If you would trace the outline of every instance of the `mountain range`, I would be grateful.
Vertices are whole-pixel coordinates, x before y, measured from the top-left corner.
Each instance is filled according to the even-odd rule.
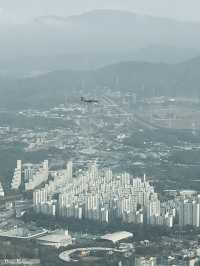
[[[137,62],[132,61],[113,64],[96,70],[84,71],[64,70],[51,72],[39,76],[23,78],[10,78],[6,77],[0,78],[0,91],[1,95],[0,102],[0,107],[19,108],[54,106],[59,103],[63,103],[68,95],[76,95],[77,91],[82,91],[83,94],[92,93],[100,97],[106,88],[112,91],[120,91],[123,93],[130,92],[134,92],[139,96],[145,97],[158,96],[164,96],[174,97],[178,96],[191,97],[200,97],[200,77],[199,73],[200,65],[200,56],[182,63],[174,64],[159,63]]]
[[[110,10],[96,10],[82,14],[68,17],[61,17],[53,15],[42,17],[38,17],[28,23],[15,25],[10,24],[0,28],[1,39],[0,46],[0,74],[9,75],[10,73],[17,76],[66,69],[91,69],[98,68],[108,64],[113,64],[122,61],[132,60],[137,61],[175,63],[185,60],[200,54],[200,23],[188,22],[183,22],[170,19],[152,17],[147,15],[140,15],[126,11]]]

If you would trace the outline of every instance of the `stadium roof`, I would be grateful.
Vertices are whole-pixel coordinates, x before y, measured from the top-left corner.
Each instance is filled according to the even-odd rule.
[[[105,240],[110,241],[114,243],[116,243],[124,239],[132,238],[133,236],[133,234],[129,232],[125,231],[119,231],[121,232],[110,233],[112,234],[107,234],[101,237],[102,240]]]
[[[66,232],[68,231],[64,231],[60,230],[62,231],[55,231],[50,233],[50,234],[37,238],[40,242],[46,242],[57,243],[65,241],[68,239],[71,239],[71,236]]]

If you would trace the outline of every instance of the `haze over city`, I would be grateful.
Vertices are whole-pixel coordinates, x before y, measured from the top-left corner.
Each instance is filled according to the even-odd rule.
[[[107,266],[200,266],[200,60],[200,0],[7,0],[0,0],[0,265],[65,266]]]

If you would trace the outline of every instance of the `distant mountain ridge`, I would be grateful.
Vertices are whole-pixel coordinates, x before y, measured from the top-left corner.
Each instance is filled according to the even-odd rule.
[[[0,47],[0,107],[16,107],[23,108],[32,106],[51,105],[62,102],[65,97],[74,91],[82,89],[85,93],[97,90],[100,94],[104,87],[108,87],[112,90],[132,91],[141,96],[155,96],[164,95],[173,96],[177,95],[199,97],[200,93],[200,57],[195,56],[200,53],[200,23],[184,22],[162,18],[156,18],[149,16],[144,16],[125,11],[101,10],[96,10],[79,15],[68,17],[61,17],[52,15],[38,18],[26,25],[16,25],[8,28],[0,29],[1,38]],[[195,57],[190,60],[179,63],[174,63],[190,57]],[[14,73],[12,77],[8,77],[10,72]],[[24,70],[29,74],[24,76]]]
[[[138,20],[138,22],[153,21],[157,22],[161,22],[177,24],[186,24],[194,26],[195,25],[200,25],[200,22],[186,21],[182,21],[170,18],[152,16],[152,15],[136,13],[131,11],[121,10],[115,9],[117,10],[109,9],[95,9],[97,10],[92,10],[87,12],[75,15],[67,16],[62,16],[52,15],[54,14],[43,16],[37,17],[35,18],[35,22],[43,22],[48,21],[52,19],[52,21],[59,20],[57,21],[62,21],[66,23],[70,21],[78,21],[82,22],[87,21],[95,21],[93,20],[103,21],[103,19],[107,20],[108,23],[112,23],[113,19],[115,21],[119,19],[124,19],[129,22],[132,21],[132,22]],[[123,22],[122,20],[121,23]]]
[[[181,63],[177,64],[156,63],[136,62],[122,62],[117,64],[113,64],[93,71],[72,71],[68,70],[64,71],[56,71],[40,76],[21,79],[16,79],[0,78],[0,91],[1,95],[0,102],[0,107],[16,107],[21,108],[30,107],[53,106],[64,101],[65,97],[72,94],[76,95],[76,91],[82,90],[82,93],[93,93],[101,95],[103,89],[106,87],[113,91],[120,91],[123,93],[130,92],[134,92],[139,96],[149,97],[154,96],[164,96],[162,95],[173,97],[179,96],[190,97],[200,97],[200,77],[199,73],[200,65],[200,57]]]
[[[188,22],[184,22],[166,18],[153,17],[148,15],[142,15],[126,11],[114,10],[94,10],[83,14],[66,17],[61,17],[52,15],[38,18],[35,19],[36,24],[39,23],[54,28],[55,25],[58,31],[57,25],[61,26],[63,33],[69,34],[68,38],[75,38],[76,41],[82,41],[83,48],[87,50],[86,43],[91,50],[117,49],[125,49],[141,48],[149,46],[163,45],[165,46],[194,47],[199,47],[200,43],[200,23]]]
[[[200,23],[178,21],[171,19],[153,17],[148,15],[142,15],[126,11],[114,10],[95,10],[78,15],[67,17],[61,17],[53,14],[48,16],[38,17],[26,24],[20,25],[8,25],[0,28],[1,39],[0,46],[0,72],[10,73],[28,74],[25,72],[46,72],[61,69],[94,69],[105,65],[129,60],[155,62],[162,62],[175,63],[187,59],[200,53]]]
[[[3,41],[0,44],[0,52],[4,55],[4,51],[9,48],[4,45],[14,37],[18,36],[15,40],[17,51],[23,54],[34,55],[34,54],[41,55],[48,54],[49,51],[54,54],[66,53],[77,53],[77,50],[84,52],[92,51],[111,52],[114,50],[121,51],[145,48],[149,46],[169,46],[181,48],[195,48],[199,49],[200,45],[200,23],[188,22],[182,22],[170,19],[153,17],[146,15],[140,15],[126,11],[112,10],[96,10],[79,15],[67,17],[63,17],[52,15],[42,17],[38,17],[33,21],[25,25],[14,25],[15,35],[12,37],[9,32],[4,29],[0,29]],[[9,26],[10,32],[13,26]],[[31,37],[32,42],[28,41]]]

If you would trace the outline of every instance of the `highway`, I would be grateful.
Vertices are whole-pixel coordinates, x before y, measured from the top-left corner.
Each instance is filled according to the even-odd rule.
[[[117,112],[119,112],[120,113],[114,115],[116,116],[123,117],[130,117],[128,118],[132,119],[143,127],[150,129],[155,129],[159,128],[154,124],[148,121],[147,121],[139,116],[138,114],[134,113],[129,113],[123,108],[115,103],[114,100],[113,100],[108,97],[103,97],[103,99],[108,105],[109,106],[115,108]]]

